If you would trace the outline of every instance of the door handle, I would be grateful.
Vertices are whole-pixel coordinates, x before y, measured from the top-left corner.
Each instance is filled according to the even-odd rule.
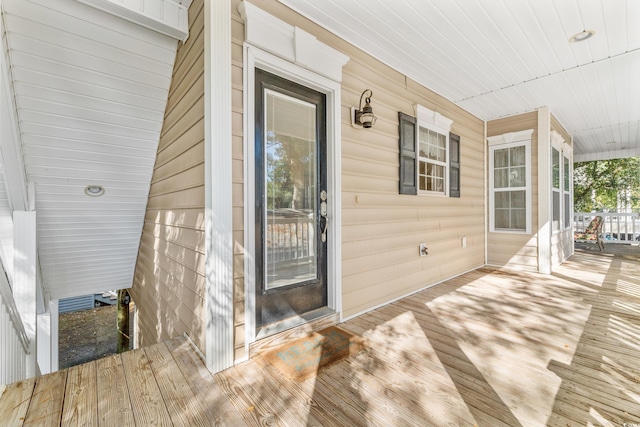
[[[327,192],[323,189],[320,194],[321,203],[320,204],[320,214],[321,218],[324,218],[324,225],[322,228],[321,237],[321,241],[324,243],[327,239],[328,218],[327,199]]]

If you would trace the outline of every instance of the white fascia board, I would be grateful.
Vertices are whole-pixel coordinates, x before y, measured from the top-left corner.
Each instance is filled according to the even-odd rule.
[[[123,1],[111,0],[77,0],[83,3],[126,20],[182,41],[186,41],[189,35],[188,20],[188,8],[191,2],[177,2],[170,0],[155,0],[135,1],[127,0]]]
[[[601,160],[606,160],[626,158],[633,157],[640,157],[640,148],[631,148],[633,149],[615,150],[603,152],[591,153],[574,154],[573,159],[574,163]]]

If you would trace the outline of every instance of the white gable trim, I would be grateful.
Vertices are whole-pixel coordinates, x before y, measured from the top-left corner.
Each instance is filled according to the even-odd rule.
[[[314,36],[298,27],[293,26],[271,15],[265,11],[243,0],[238,9],[245,23],[245,41],[253,46],[258,47],[281,58],[338,82],[342,81],[342,67],[348,62],[349,57],[321,42]]]

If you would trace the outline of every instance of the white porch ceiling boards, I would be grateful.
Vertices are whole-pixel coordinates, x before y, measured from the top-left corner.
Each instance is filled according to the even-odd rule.
[[[640,155],[640,2],[632,0],[371,0],[279,0],[284,4],[411,78],[449,99],[485,121],[532,110],[546,105],[574,137],[576,161]],[[580,43],[568,43],[571,36],[584,30],[596,30],[595,37]]]
[[[73,0],[4,0],[3,5],[9,64],[14,91],[27,181],[35,183],[39,254],[45,286],[53,299],[131,286],[153,168],[177,46],[176,40]],[[102,185],[107,191],[102,197],[89,197],[83,192],[86,185]]]

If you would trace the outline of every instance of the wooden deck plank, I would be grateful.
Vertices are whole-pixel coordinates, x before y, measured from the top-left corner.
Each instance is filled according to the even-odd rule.
[[[172,421],[175,426],[206,426],[210,425],[209,421],[204,417],[204,412],[194,394],[187,381],[178,367],[167,346],[163,343],[158,344],[145,348],[145,352],[149,361],[163,399]]]
[[[126,382],[122,360],[120,355],[114,355],[97,360],[96,365],[97,371],[98,425],[101,427],[120,427],[134,424],[133,412],[131,406],[131,402]]]
[[[66,389],[61,424],[67,426],[98,426],[97,409],[97,390],[96,361],[87,363],[68,368]]]
[[[65,388],[67,377],[67,369],[36,378],[36,383],[24,424],[26,426],[36,426],[40,427],[55,426],[59,426],[61,420],[63,403],[65,396]]]
[[[35,386],[35,378],[32,378],[14,383],[8,386],[0,396],[0,414],[2,414],[2,422],[8,427],[19,426],[23,425]]]
[[[341,327],[365,338],[365,349],[303,381],[291,381],[259,357],[212,376],[184,338],[96,362],[96,396],[93,410],[83,381],[91,381],[85,366],[39,378],[30,387],[33,393],[29,404],[28,391],[18,389],[24,398],[13,397],[14,404],[0,397],[0,414],[9,405],[15,414],[26,413],[27,425],[60,425],[63,417],[96,411],[99,425],[198,425],[367,426],[371,425],[496,426],[640,425],[640,280],[640,255],[605,255],[579,253],[549,276],[487,267],[466,274],[343,323]],[[61,396],[67,396],[63,414]]]
[[[222,389],[234,405],[243,418],[247,425],[256,426],[268,425],[271,426],[283,426],[282,422],[270,407],[266,405],[262,397],[258,395],[249,387],[247,387],[240,374],[232,367],[215,375],[216,380]]]
[[[206,419],[214,426],[237,426],[243,424],[242,418],[238,412],[231,403],[202,361],[193,350],[188,342],[183,338],[177,338],[166,342],[167,347],[171,350],[173,357],[179,362],[178,365],[185,378],[189,380],[194,393],[204,411],[203,413]]]
[[[254,360],[257,365],[259,370],[269,377],[270,381],[280,389],[286,389],[291,398],[295,399],[298,406],[306,407],[310,414],[310,419],[312,423],[319,422],[322,427],[343,427],[345,423],[340,414],[332,404],[326,405],[327,402],[317,400],[313,398],[313,388],[303,386],[307,383],[287,380],[277,369],[260,357],[256,357]]]
[[[127,386],[131,400],[131,404],[136,425],[143,426],[149,425],[168,426],[172,425],[171,419],[168,412],[148,360],[143,349],[129,351],[121,354]]]
[[[235,367],[236,371],[241,377],[245,388],[250,387],[254,395],[261,396],[264,405],[267,405],[273,412],[277,414],[283,425],[292,426],[298,425],[313,426],[321,426],[322,424],[312,416],[306,403],[302,403],[293,397],[286,388],[278,387],[271,379],[268,375],[254,375],[261,370],[259,366],[255,361],[251,360]]]

